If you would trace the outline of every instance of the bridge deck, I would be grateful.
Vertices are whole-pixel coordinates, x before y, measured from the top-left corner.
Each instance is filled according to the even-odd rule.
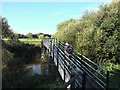
[[[44,38],[43,41],[43,45],[48,49],[50,49],[51,43],[50,41],[52,40],[48,38]]]

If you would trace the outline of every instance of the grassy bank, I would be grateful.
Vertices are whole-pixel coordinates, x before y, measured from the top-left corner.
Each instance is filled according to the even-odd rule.
[[[39,45],[41,41],[41,39],[18,39],[22,42],[28,44]]]
[[[17,39],[22,42],[22,43],[35,45],[39,45],[41,41],[41,39]],[[7,38],[4,38],[3,40],[6,42],[11,39]]]
[[[41,48],[38,46],[33,45],[29,44],[22,43],[20,39],[20,41],[18,40],[16,41],[12,40],[14,41],[8,40],[7,39],[2,42],[3,46],[2,51],[2,63],[4,67],[2,67],[2,87],[5,88],[59,88],[59,87],[61,84],[61,80],[58,74],[59,73],[53,73],[53,74],[48,76],[34,75],[26,76],[27,71],[26,70],[24,66],[24,65],[28,63],[28,64],[33,62],[37,56],[41,54]],[[24,39],[21,40],[24,42],[26,42],[26,40]],[[33,38],[32,40],[28,40],[30,41],[34,41]],[[38,41],[37,39],[36,41]]]

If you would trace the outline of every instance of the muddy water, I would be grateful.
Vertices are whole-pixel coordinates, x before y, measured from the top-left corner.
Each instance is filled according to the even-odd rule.
[[[39,57],[34,60],[33,61],[32,63],[28,64],[25,65],[27,71],[27,75],[32,75],[36,74],[43,75],[48,75],[52,74],[56,72],[56,67],[54,63],[51,59],[47,60],[44,59],[46,58],[43,59],[44,56],[41,57],[43,58]],[[47,57],[47,59],[48,59],[48,58]]]

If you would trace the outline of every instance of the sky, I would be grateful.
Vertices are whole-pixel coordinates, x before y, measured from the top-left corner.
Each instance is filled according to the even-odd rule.
[[[2,17],[5,17],[7,19],[10,26],[16,34],[17,33],[26,34],[30,32],[34,34],[38,33],[53,34],[56,32],[57,32],[57,25],[62,22],[69,19],[73,18],[74,19],[80,19],[81,16],[84,15],[84,14],[86,10],[90,11],[92,10],[97,11],[99,7],[101,4],[101,2],[2,2]],[[104,3],[106,3],[110,2],[110,0],[106,0],[108,1]]]

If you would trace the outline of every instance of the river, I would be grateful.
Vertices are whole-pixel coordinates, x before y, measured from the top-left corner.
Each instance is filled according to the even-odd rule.
[[[38,57],[34,60],[33,61],[32,63],[28,64],[25,65],[27,71],[27,75],[32,75],[36,74],[43,75],[49,75],[54,73],[57,72],[56,67],[53,61],[51,60],[53,59],[43,57],[46,55],[42,55],[44,56]],[[50,60],[45,60],[48,59]]]

